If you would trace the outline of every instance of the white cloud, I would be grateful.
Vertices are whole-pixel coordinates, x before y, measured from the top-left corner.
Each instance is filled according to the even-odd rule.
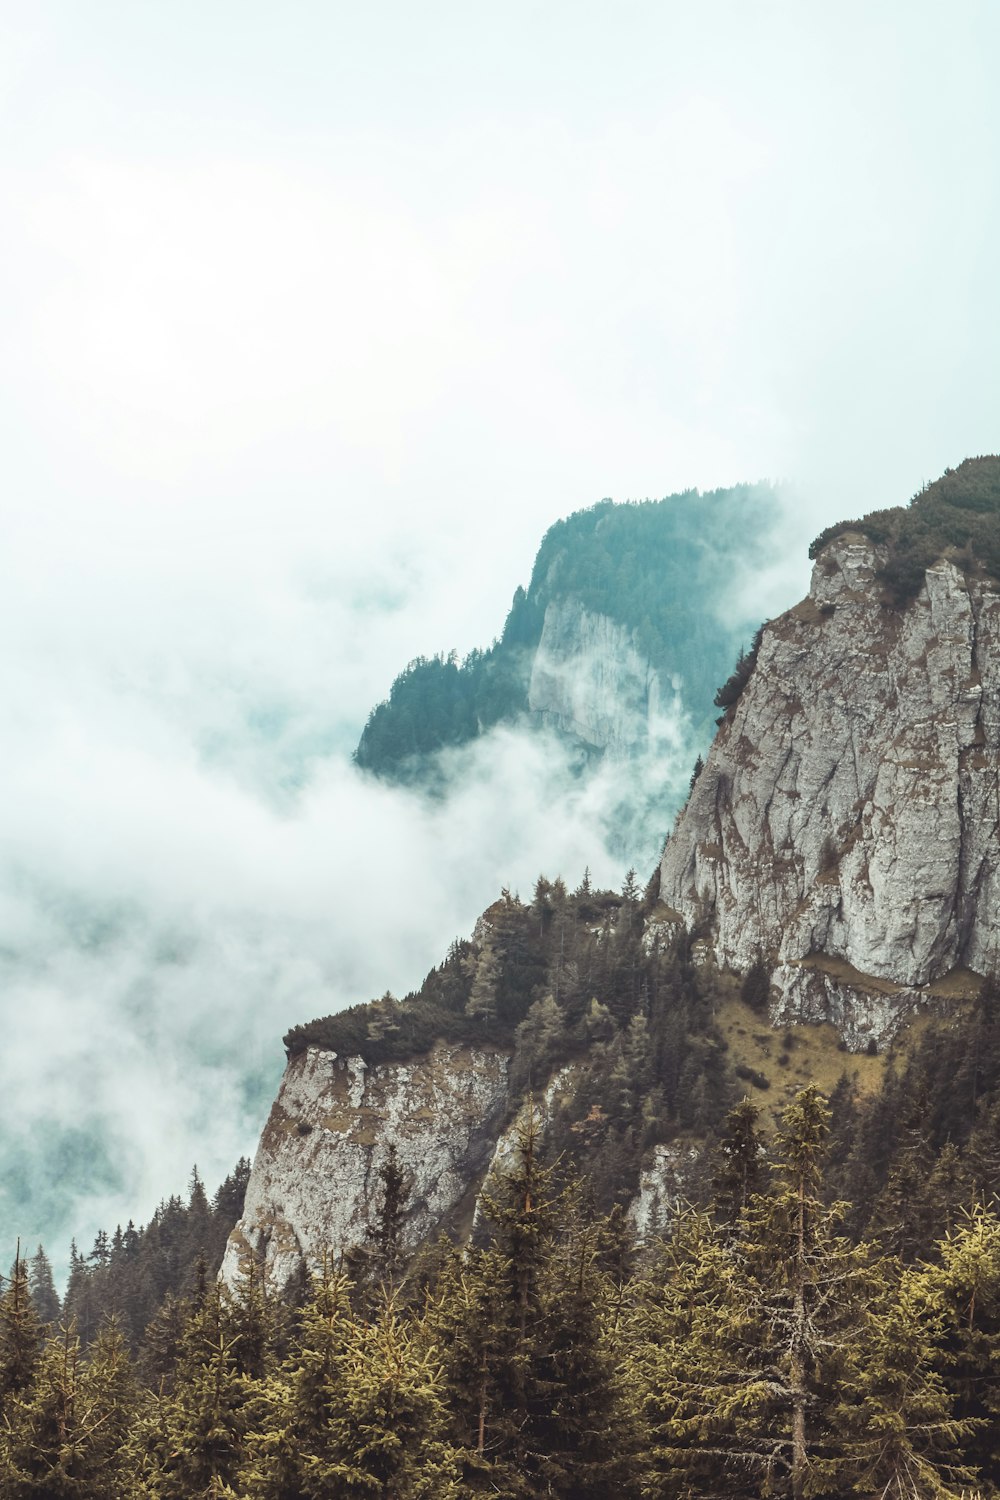
[[[768,574],[733,582],[731,608],[745,620],[772,613],[802,588],[804,541],[834,517],[901,500],[948,464],[997,446],[994,366],[997,99],[989,69],[999,22],[981,6],[740,4],[413,6],[87,6],[45,0],[3,24],[0,418],[5,463],[0,591],[4,858],[0,902],[6,983],[8,1117],[45,1222],[62,1224],[48,1190],[78,1194],[79,1227],[150,1206],[183,1181],[194,1154],[210,1179],[253,1140],[258,1123],[245,1079],[280,1065],[275,1040],[286,1025],[333,1004],[413,984],[501,884],[588,862],[613,789],[595,782],[583,805],[556,801],[540,750],[500,736],[446,815],[356,779],[345,763],[368,709],[411,656],[489,642],[547,524],[604,495],[635,498],[768,476],[798,479],[800,499]],[[117,1163],[81,1167],[71,1142],[81,1119],[104,1131]],[[26,1192],[11,1148],[9,1198]]]

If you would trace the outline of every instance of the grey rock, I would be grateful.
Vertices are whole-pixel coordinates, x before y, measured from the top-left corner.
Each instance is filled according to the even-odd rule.
[[[884,607],[875,573],[883,557],[868,538],[850,532],[834,540],[817,559],[808,598],[765,628],[755,671],[721,730],[661,860],[661,899],[691,924],[706,923],[715,962],[742,974],[761,956],[773,970],[773,1019],[780,1022],[832,1020],[853,1048],[888,1040],[904,1015],[956,971],[990,972],[998,961],[997,897],[1000,874],[1000,600],[991,579],[966,575],[948,559],[930,567],[918,596],[901,612]]]

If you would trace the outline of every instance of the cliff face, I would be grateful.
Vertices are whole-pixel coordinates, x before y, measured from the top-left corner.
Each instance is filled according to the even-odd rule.
[[[396,1063],[367,1068],[361,1058],[339,1058],[335,1053],[312,1046],[290,1060],[255,1157],[242,1219],[231,1236],[222,1269],[223,1279],[234,1286],[251,1254],[276,1289],[285,1289],[305,1264],[315,1267],[325,1253],[334,1254],[362,1243],[377,1206],[378,1168],[393,1143],[410,1185],[406,1242],[411,1249],[439,1228],[481,1177],[492,1156],[507,1095],[508,1054],[441,1044],[412,1064]]]
[[[902,1014],[946,981],[961,986],[963,969],[983,973],[997,966],[998,933],[995,924],[1000,866],[1000,600],[995,583],[942,560],[929,568],[919,594],[901,611],[884,609],[875,573],[883,558],[878,547],[860,533],[837,536],[818,557],[807,600],[765,628],[755,671],[719,734],[661,861],[661,898],[692,924],[706,922],[717,963],[743,972],[761,956],[772,971],[775,1021],[832,1020],[853,1047],[890,1036]]]
[[[660,677],[636,642],[634,631],[605,615],[590,612],[575,598],[550,602],[546,609],[541,637],[532,664],[528,692],[529,711],[541,725],[578,738],[585,745],[620,760],[650,751],[660,739],[667,737],[680,705],[675,686],[668,681],[665,694]],[[668,705],[674,712],[669,722],[664,715]]]

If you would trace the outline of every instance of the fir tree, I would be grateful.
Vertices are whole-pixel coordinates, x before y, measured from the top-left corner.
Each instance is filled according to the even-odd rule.
[[[371,1248],[369,1271],[371,1279],[384,1296],[399,1278],[403,1266],[404,1252],[403,1240],[408,1192],[407,1178],[400,1164],[396,1144],[390,1141],[385,1158],[378,1168],[379,1195],[375,1220],[367,1229],[367,1238]]]
[[[29,1264],[29,1284],[32,1300],[42,1324],[51,1327],[58,1323],[61,1313],[61,1305],[55,1286],[50,1263],[42,1245],[40,1243],[36,1252]]]
[[[163,1395],[144,1439],[147,1456],[146,1482],[155,1500],[201,1500],[223,1495],[236,1479],[242,1458],[243,1439],[248,1425],[249,1381],[239,1373],[234,1352],[236,1343],[224,1295],[216,1284],[207,1294],[203,1304],[193,1312],[184,1334],[172,1392]]]
[[[873,1280],[855,1355],[842,1382],[843,1400],[834,1417],[845,1457],[840,1476],[851,1483],[851,1493],[865,1497],[876,1495],[885,1500],[961,1500],[978,1476],[964,1460],[976,1423],[953,1414],[953,1399],[934,1367],[935,1344],[941,1333],[943,1312],[919,1274],[905,1273],[900,1277],[893,1263],[883,1258],[878,1265],[881,1286]]]
[[[735,1223],[759,1190],[764,1172],[763,1132],[759,1129],[760,1109],[746,1096],[727,1116],[725,1133],[719,1145],[719,1164],[714,1181],[714,1199],[717,1213],[724,1222]]]
[[[7,1500],[118,1500],[132,1489],[133,1465],[129,1437],[136,1402],[127,1347],[115,1324],[105,1324],[85,1359],[73,1326],[65,1325],[60,1336],[49,1339],[41,1356],[33,1389],[20,1398],[12,1420],[7,1423],[3,1448],[3,1493]]]
[[[34,1377],[43,1340],[43,1332],[40,1318],[31,1295],[27,1262],[21,1257],[19,1244],[8,1285],[0,1301],[0,1419],[6,1413],[12,1400],[27,1392]]]

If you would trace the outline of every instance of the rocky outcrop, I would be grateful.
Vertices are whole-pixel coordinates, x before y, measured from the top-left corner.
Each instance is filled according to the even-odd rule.
[[[569,1100],[584,1071],[581,1059],[559,1066],[544,1087],[510,1117],[507,1052],[439,1044],[424,1057],[367,1068],[360,1058],[341,1059],[332,1051],[312,1046],[291,1058],[255,1156],[242,1217],[229,1238],[220,1277],[233,1289],[242,1281],[252,1260],[278,1293],[294,1285],[304,1269],[316,1269],[324,1258],[362,1245],[379,1208],[379,1169],[393,1145],[409,1186],[404,1243],[410,1252],[446,1227],[464,1234],[477,1221],[479,1189],[493,1169],[502,1171],[514,1162],[519,1134],[532,1110],[536,1128],[543,1136],[559,1107]],[[640,1236],[664,1228],[683,1194],[685,1161],[676,1147],[656,1147],[651,1151],[631,1214]]]
[[[676,723],[680,709],[679,682],[663,681],[637,643],[634,631],[603,614],[590,613],[576,597],[553,600],[546,608],[541,638],[532,663],[528,692],[529,711],[540,724],[581,741],[584,745],[619,760],[644,754],[664,740],[671,741],[676,735]]]
[[[481,1179],[493,1153],[507,1097],[508,1053],[439,1044],[431,1053],[412,1062],[367,1067],[361,1058],[340,1058],[333,1052],[312,1046],[290,1060],[255,1157],[242,1218],[230,1238],[222,1270],[223,1280],[235,1285],[252,1255],[276,1290],[286,1288],[305,1266],[316,1267],[323,1257],[362,1244],[377,1207],[378,1169],[393,1144],[410,1187],[405,1241],[411,1249],[439,1228]]]
[[[831,1020],[854,1048],[890,1037],[902,1014],[943,986],[961,987],[965,971],[990,972],[998,963],[997,897],[1000,874],[1000,599],[995,581],[942,559],[929,569],[918,596],[900,611],[884,607],[876,573],[883,557],[861,533],[846,532],[830,543],[817,559],[807,600],[765,628],[754,673],[724,723],[662,859],[660,898],[690,925],[704,924],[718,964],[744,973],[759,957],[773,970],[773,1019],[781,1022]]]

